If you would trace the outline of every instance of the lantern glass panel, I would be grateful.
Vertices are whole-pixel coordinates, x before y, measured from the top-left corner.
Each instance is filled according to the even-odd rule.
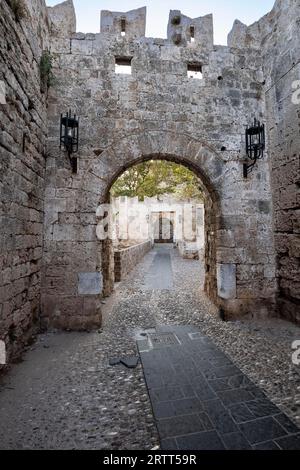
[[[60,146],[64,146],[65,150],[70,154],[78,150],[78,140],[79,122],[75,115],[71,118],[71,111],[64,116],[65,117],[61,116],[60,137]]]

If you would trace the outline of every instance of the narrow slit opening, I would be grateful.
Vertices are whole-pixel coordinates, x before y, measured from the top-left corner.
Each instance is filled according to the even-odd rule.
[[[195,42],[195,30],[194,26],[190,26],[190,42],[193,43]]]
[[[126,34],[126,22],[125,18],[122,18],[121,21],[121,36],[123,36],[123,38]]]

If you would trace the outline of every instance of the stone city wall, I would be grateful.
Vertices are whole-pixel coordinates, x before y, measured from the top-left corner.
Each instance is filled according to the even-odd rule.
[[[245,125],[251,124],[254,118],[266,120],[264,63],[257,40],[249,40],[241,47],[237,47],[231,34],[228,47],[213,45],[212,15],[189,21],[182,15],[182,32],[173,23],[174,12],[170,13],[168,39],[145,38],[139,22],[133,35],[130,12],[122,15],[131,27],[124,37],[116,26],[108,30],[103,26],[99,34],[76,34],[55,39],[51,44],[57,82],[49,97],[49,128],[47,170],[46,212],[51,214],[45,227],[45,274],[43,282],[43,314],[46,322],[62,325],[68,316],[68,324],[86,323],[99,300],[78,296],[78,274],[86,272],[103,273],[101,244],[96,237],[96,208],[100,202],[107,202],[109,190],[116,177],[131,165],[149,158],[164,158],[187,165],[201,178],[206,195],[206,273],[206,291],[232,318],[247,314],[264,316],[276,313],[276,286],[272,202],[268,151],[248,179],[243,179],[243,162],[245,158]],[[72,174],[68,158],[58,149],[60,113],[70,108],[80,116],[80,143],[77,174]],[[131,63],[132,72],[129,76],[116,73],[115,65],[119,58],[124,62]],[[188,78],[188,69],[202,66],[203,80]],[[191,42],[186,32],[193,22],[195,40]],[[226,289],[227,282],[235,288]],[[84,307],[87,299],[90,308]]]
[[[300,72],[300,0],[289,1],[281,1],[280,6],[284,13],[278,18],[278,13],[271,18],[274,25],[278,20],[279,27],[265,33],[263,50],[265,74],[268,78],[266,95],[268,137],[274,216],[274,228],[276,259],[276,274],[278,281],[277,306],[282,317],[300,323],[300,277],[299,273],[300,261],[300,198],[299,194],[300,172]]]
[[[47,122],[47,94],[41,91],[40,66],[40,59],[44,50],[48,47],[48,28],[49,22],[44,0],[13,2],[9,0],[0,0],[0,164],[1,168],[0,183],[1,202],[0,208],[0,339],[5,342],[7,351],[7,360],[10,361],[17,357],[32,334],[39,327],[40,309],[41,272],[43,244],[44,201],[45,179]],[[16,4],[20,6],[19,10],[13,9]]]
[[[138,197],[130,197],[124,196],[111,198],[114,216],[112,224],[113,240],[141,240],[139,241],[151,239],[153,241],[159,237],[159,215],[167,214],[167,221],[172,219],[173,227],[173,241],[177,243],[182,240],[189,242],[193,241],[198,243],[198,249],[203,248],[204,244],[204,204],[192,199],[183,201],[178,199],[170,194],[166,194],[158,197],[145,197],[143,201],[139,201]],[[167,223],[167,235],[169,239],[169,224]]]
[[[261,47],[266,105],[267,140],[270,159],[270,169],[273,206],[273,222],[276,256],[276,277],[278,282],[277,305],[281,316],[300,323],[300,291],[299,268],[300,247],[299,226],[299,189],[300,171],[299,160],[300,138],[300,28],[300,0],[277,0],[274,9],[260,20],[249,27],[237,21],[229,38],[231,46],[240,49],[248,46],[250,41]],[[271,269],[268,276],[273,277],[274,273]]]

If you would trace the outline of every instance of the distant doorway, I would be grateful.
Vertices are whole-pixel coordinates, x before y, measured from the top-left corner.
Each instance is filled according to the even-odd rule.
[[[155,219],[156,219],[154,227],[154,243],[174,243],[174,212],[160,212],[155,214]]]

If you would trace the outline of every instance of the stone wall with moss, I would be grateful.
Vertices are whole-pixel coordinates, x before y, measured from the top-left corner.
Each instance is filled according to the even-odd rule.
[[[41,93],[40,64],[42,53],[48,46],[48,16],[44,0],[0,0],[0,77],[1,87],[0,122],[0,192],[1,196],[0,213],[0,339],[6,342],[8,361],[13,360],[18,355],[39,325],[40,312],[41,266],[43,242],[44,201],[46,154],[47,117],[47,92]]]

